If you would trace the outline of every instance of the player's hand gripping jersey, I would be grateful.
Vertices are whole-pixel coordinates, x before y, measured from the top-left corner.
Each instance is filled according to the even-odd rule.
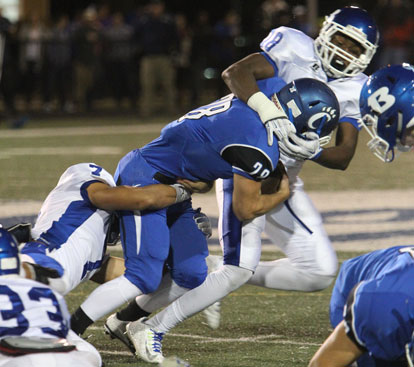
[[[210,181],[220,178],[231,178],[236,173],[255,180],[265,179],[276,168],[279,157],[279,151],[276,143],[270,148],[267,143],[267,135],[256,112],[231,94],[206,106],[201,107],[188,113],[184,116],[166,126],[161,132],[161,136],[144,147],[140,150],[145,160],[153,167],[165,175],[174,178],[178,177],[193,180],[203,180]],[[286,84],[280,78],[271,78],[259,83],[261,90],[269,97]]]
[[[366,74],[361,73],[353,77],[334,79],[328,77],[322,67],[322,63],[314,51],[314,40],[302,32],[297,30],[286,27],[280,27],[272,30],[268,36],[261,42],[260,46],[263,51],[263,54],[275,68],[275,75],[281,78],[287,83],[295,79],[308,77],[316,79],[327,83],[329,87],[333,90],[338,100],[340,107],[340,122],[346,121],[352,123],[359,131],[360,127],[356,121],[360,118],[359,103],[359,98],[361,89],[367,78]]]

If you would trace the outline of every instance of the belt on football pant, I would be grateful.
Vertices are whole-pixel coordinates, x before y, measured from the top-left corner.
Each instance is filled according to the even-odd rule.
[[[174,184],[176,183],[176,179],[165,175],[159,172],[156,172],[152,178],[163,184],[170,185]]]

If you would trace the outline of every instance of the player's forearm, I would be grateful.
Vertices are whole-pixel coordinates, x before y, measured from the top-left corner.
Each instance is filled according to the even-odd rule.
[[[162,208],[174,204],[176,201],[176,191],[173,187],[166,185],[159,184],[142,187],[132,187],[126,186],[110,187],[89,194],[90,199],[95,206],[101,209],[108,210],[153,210]]]
[[[321,154],[314,161],[319,164],[323,166],[331,169],[346,170],[350,163],[354,155],[355,149],[351,147],[344,146],[336,147],[337,146],[323,149]]]
[[[289,196],[289,194],[277,192],[273,194],[262,194],[257,197],[257,199],[243,204],[238,205],[233,202],[233,209],[234,213],[239,220],[242,221],[250,220],[265,214],[277,206],[285,201]]]
[[[255,93],[259,91],[259,88],[256,81],[274,76],[274,68],[262,54],[258,53],[254,53],[233,64],[223,71],[222,78],[231,91],[240,99],[245,102]]]
[[[222,76],[224,81],[232,93],[241,100],[246,103],[250,96],[259,91],[259,88],[253,73],[246,67],[237,63],[230,66],[230,67],[223,71]]]

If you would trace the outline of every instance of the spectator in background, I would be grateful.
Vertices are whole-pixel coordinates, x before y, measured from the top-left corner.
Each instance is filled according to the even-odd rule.
[[[191,107],[194,108],[202,103],[200,100],[201,91],[203,90],[203,81],[205,81],[204,74],[205,69],[209,66],[211,59],[211,48],[213,33],[213,29],[210,23],[209,13],[205,10],[201,10],[197,15],[193,28],[194,29],[193,36],[190,60],[191,60]]]
[[[414,10],[411,2],[402,0],[389,0],[385,6],[381,8],[379,16],[379,23],[382,30],[382,38],[383,44],[380,55],[378,59],[378,67],[384,67],[389,64],[400,64],[404,62],[412,62],[411,57],[410,49],[413,45],[412,36],[414,33]]]
[[[108,3],[104,3],[104,4],[99,5],[97,11],[97,21],[101,26],[104,29],[111,27],[113,23],[113,18],[111,14],[111,10],[109,5]]]
[[[26,104],[26,108],[30,110],[33,94],[39,88],[39,82],[42,69],[43,55],[43,44],[46,34],[46,29],[38,14],[32,14],[29,21],[23,23],[18,35],[20,43],[20,58],[22,77],[22,83],[23,93],[25,97]]]
[[[292,9],[292,13],[293,17],[288,26],[299,30],[311,37],[314,38],[317,34],[313,33],[312,26],[313,25],[308,22],[307,15],[307,9],[305,6],[301,5],[297,5]]]
[[[184,14],[178,13],[175,18],[179,41],[178,49],[174,59],[176,70],[177,105],[178,111],[185,113],[190,109],[188,102],[188,94],[192,82],[191,77],[191,65],[190,61],[193,38],[192,31]]]
[[[45,96],[45,104],[44,108],[49,112],[52,108],[52,101],[56,96],[58,100],[60,109],[65,112],[73,112],[72,95],[72,50],[71,46],[72,36],[69,23],[69,19],[67,15],[62,15],[57,21],[55,25],[50,32],[48,41],[46,45],[46,62],[48,66],[47,75],[47,84]]]
[[[91,109],[94,97],[96,81],[101,69],[101,54],[102,49],[101,26],[97,20],[97,15],[96,11],[93,7],[89,7],[83,12],[81,22],[77,28],[73,37],[74,53],[75,92],[75,98],[79,109],[83,107],[87,110]]]
[[[18,60],[18,43],[16,37],[16,32],[17,28],[5,17],[2,14],[2,10],[0,7],[0,61],[0,92],[3,98],[5,109],[5,120],[11,120],[12,127],[21,127],[23,120],[17,118],[17,112],[15,102],[15,98],[17,91],[19,81],[18,64],[15,60]]]
[[[283,26],[288,24],[290,20],[290,8],[288,4],[285,0],[265,0],[261,5],[258,12],[257,19],[257,37],[258,43],[273,29],[278,27]]]
[[[105,50],[104,54],[106,74],[108,80],[111,93],[117,103],[118,107],[121,106],[123,97],[127,97],[131,103],[131,107],[135,107],[135,98],[130,81],[130,76],[132,72],[131,64],[133,51],[132,46],[133,28],[129,25],[125,23],[123,14],[117,11],[112,17],[112,25],[107,27],[103,31]]]
[[[147,13],[138,24],[136,30],[137,39],[141,52],[140,78],[141,90],[140,111],[142,116],[147,117],[154,113],[159,95],[158,91],[156,87],[160,86],[163,96],[162,111],[171,114],[175,113],[176,92],[175,89],[175,69],[172,62],[172,54],[178,49],[178,37],[176,27],[172,17],[165,13],[165,2],[158,0],[153,0],[148,4]]]
[[[212,45],[212,49],[215,67],[217,67],[219,74],[229,65],[235,62],[239,57],[235,43],[236,37],[240,35],[240,18],[237,12],[233,10],[229,10],[225,15],[223,19],[216,23],[213,30],[213,36],[214,40]],[[227,93],[228,89],[223,81],[219,79],[217,86],[217,98]]]

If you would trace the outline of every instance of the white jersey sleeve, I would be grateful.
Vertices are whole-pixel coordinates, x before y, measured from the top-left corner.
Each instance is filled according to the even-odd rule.
[[[64,243],[75,230],[80,230],[85,232],[84,236],[94,242],[101,238],[106,230],[105,226],[109,213],[96,208],[90,202],[87,193],[87,188],[90,183],[98,181],[105,183],[112,187],[115,183],[113,177],[105,170],[101,167],[93,163],[81,163],[70,167],[63,173],[57,185],[49,194],[42,206],[35,224],[32,230],[32,238],[37,239],[42,238],[45,243],[57,245]]]
[[[278,76],[288,83],[296,79],[307,77],[317,79],[326,82],[328,78],[322,68],[322,64],[314,51],[313,39],[308,36],[301,31],[286,27],[280,27],[272,30],[268,36],[261,42],[260,47],[264,52],[275,64],[277,68]]]
[[[362,88],[365,82],[369,78],[364,74],[362,73],[351,78],[347,78],[335,79],[329,81],[328,84],[334,92],[337,98],[340,105],[340,120],[346,120],[353,119],[357,120],[361,117],[360,112],[359,103],[359,99]]]
[[[12,336],[37,337],[48,338],[66,338],[70,327],[70,318],[64,298],[59,294],[47,286],[41,283],[16,276],[10,277],[2,277],[0,288],[0,338]]]
[[[300,78],[313,78],[319,80],[328,84],[336,95],[340,106],[340,120],[353,120],[355,127],[358,127],[356,120],[360,117],[359,104],[359,98],[362,87],[368,77],[362,73],[352,78],[330,79],[324,71],[320,60],[314,50],[314,40],[301,31],[286,27],[280,27],[272,30],[266,38],[261,42],[260,46],[267,58],[273,62],[277,70],[277,76],[281,78],[287,83]]]
[[[109,185],[110,186],[116,186],[113,177],[104,169],[98,165],[91,163],[81,163],[69,167],[62,175],[59,180],[57,187],[66,187],[70,191],[74,189],[78,184],[82,185],[89,181],[100,181]]]

